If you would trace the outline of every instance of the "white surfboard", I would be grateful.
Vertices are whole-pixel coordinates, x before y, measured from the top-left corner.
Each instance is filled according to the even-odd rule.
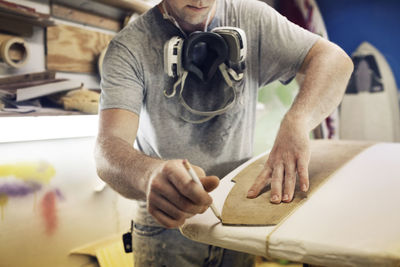
[[[400,142],[400,114],[397,93],[397,86],[391,69],[384,57],[377,49],[367,42],[363,42],[352,55],[355,68],[341,105],[340,112],[340,135],[342,139],[365,140],[369,140],[387,142]]]

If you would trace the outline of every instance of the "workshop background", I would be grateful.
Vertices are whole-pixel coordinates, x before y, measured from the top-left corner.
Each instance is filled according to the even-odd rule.
[[[101,57],[110,39],[127,23],[159,1],[113,0],[53,0],[0,0],[0,197],[0,267],[40,266],[125,266],[132,263],[132,254],[123,253],[121,234],[129,230],[131,217],[136,208],[133,202],[120,196],[98,178],[95,169],[93,155],[94,141],[97,129],[97,111],[99,91]],[[301,2],[307,5],[318,4],[329,40],[340,46],[351,56],[363,42],[367,42],[383,56],[378,62],[388,63],[381,70],[380,82],[386,87],[397,88],[400,82],[399,18],[400,2],[395,0],[335,0],[300,1],[279,0],[267,2],[277,8],[283,3],[291,5]],[[254,150],[254,156],[271,148],[282,117],[289,108],[299,89],[299,81],[295,79],[286,86],[276,82],[260,89]],[[399,116],[399,91],[395,89],[396,97],[391,99],[398,104],[385,111],[375,100],[373,106],[365,106],[367,100],[359,104],[376,114],[390,114],[394,119]],[[322,125],[320,131],[313,131],[311,138],[340,138],[340,115],[331,118],[337,123],[332,136]],[[15,41],[14,47],[6,47],[6,41]],[[31,87],[35,89],[29,94],[22,90]],[[400,125],[386,125],[390,131]],[[393,136],[393,142],[400,141]],[[26,100],[17,101],[18,97]]]

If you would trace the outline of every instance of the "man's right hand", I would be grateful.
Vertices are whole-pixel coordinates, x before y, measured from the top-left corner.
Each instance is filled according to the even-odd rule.
[[[218,186],[220,180],[215,176],[206,176],[204,171],[199,167],[193,166],[194,170],[200,178],[203,187],[195,182],[184,167],[182,160],[171,160],[166,162],[153,172],[149,181],[147,188],[147,205],[149,213],[161,224],[168,228],[175,228],[181,226],[187,218],[194,216],[196,214],[205,212],[212,202],[212,198],[207,194]]]

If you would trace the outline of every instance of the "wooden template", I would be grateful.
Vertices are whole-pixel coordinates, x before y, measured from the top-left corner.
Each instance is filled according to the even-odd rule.
[[[297,184],[293,201],[289,203],[274,204],[270,203],[270,188],[254,199],[248,199],[246,196],[249,189],[262,169],[268,155],[254,162],[243,170],[232,180],[236,182],[225,201],[222,213],[222,220],[223,224],[232,225],[275,225],[279,223],[293,211],[297,208],[310,196],[339,169],[358,154],[373,144],[372,142],[340,141],[332,141],[320,140],[311,142],[311,156],[309,168],[309,172],[310,186],[307,195],[301,192]]]
[[[97,73],[97,59],[101,52],[106,47],[113,37],[113,35],[106,34],[98,32],[67,25],[58,25],[56,26],[47,28],[47,56],[46,61],[48,70],[71,72],[90,73]]]

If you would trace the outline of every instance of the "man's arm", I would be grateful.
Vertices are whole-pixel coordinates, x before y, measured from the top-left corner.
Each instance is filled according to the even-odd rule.
[[[296,181],[296,172],[299,176],[300,188],[305,192],[309,189],[308,166],[310,157],[309,144],[309,133],[338,106],[344,94],[346,86],[353,70],[353,63],[343,50],[336,45],[326,40],[321,38],[314,45],[308,53],[299,72],[305,75],[304,81],[294,102],[282,121],[271,152],[262,172],[260,173],[255,182],[248,192],[248,197],[253,198],[257,197],[264,187],[271,183],[271,203],[290,202],[293,198]]]
[[[149,212],[160,223],[169,228],[177,227],[183,224],[186,218],[205,211],[213,200],[207,193],[213,190],[218,184],[218,178],[214,176],[206,177],[204,172],[201,168],[194,166],[195,170],[200,176],[206,191],[191,179],[182,164],[182,160],[174,160],[166,161],[149,157],[133,148],[133,143],[136,137],[138,126],[139,118],[136,114],[126,110],[118,109],[109,109],[99,112],[99,133],[96,141],[95,156],[97,171],[98,175],[115,190],[127,198],[146,200]]]

